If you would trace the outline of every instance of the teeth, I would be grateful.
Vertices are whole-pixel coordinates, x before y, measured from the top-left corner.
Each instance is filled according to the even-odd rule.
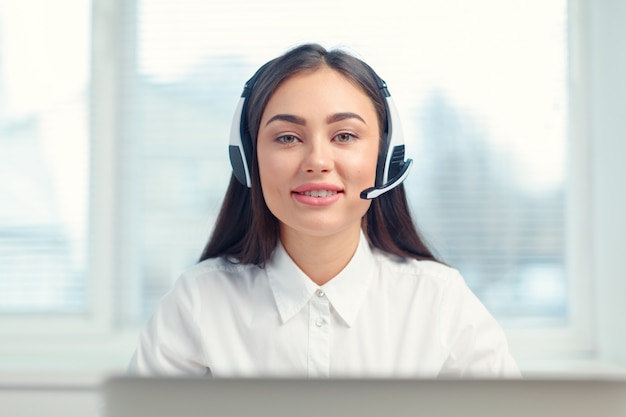
[[[305,195],[315,197],[324,197],[337,194],[337,192],[336,191],[326,190],[310,190],[312,191],[307,191],[303,193]]]

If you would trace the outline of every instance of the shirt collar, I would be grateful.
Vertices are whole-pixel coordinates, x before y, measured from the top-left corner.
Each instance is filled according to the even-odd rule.
[[[359,243],[356,251],[349,263],[341,272],[327,283],[321,287],[335,310],[348,326],[352,325],[364,300],[368,289],[374,277],[375,270],[372,252],[362,230]],[[291,259],[280,242],[279,243],[270,260],[266,264],[266,269],[270,285],[283,323],[295,316],[309,301],[320,287],[308,278]]]

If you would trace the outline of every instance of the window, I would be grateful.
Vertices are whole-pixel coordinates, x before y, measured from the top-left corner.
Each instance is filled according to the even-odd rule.
[[[0,314],[19,313],[50,313],[54,314],[83,313],[87,310],[87,217],[89,174],[88,158],[89,146],[88,126],[90,30],[89,21],[89,6],[85,1],[63,0],[54,3],[41,0],[10,1],[1,0],[0,8]]]
[[[47,321],[79,318],[85,327],[64,326],[69,333],[89,329],[107,335],[126,329],[133,336],[123,346],[132,348],[137,330],[180,273],[196,261],[208,237],[230,175],[226,146],[233,112],[244,83],[261,64],[296,44],[311,41],[352,51],[372,65],[387,82],[398,107],[414,167],[406,186],[419,225],[445,261],[459,269],[475,292],[508,329],[566,329],[583,298],[571,264],[571,186],[568,168],[569,147],[568,0],[523,2],[486,0],[470,2],[416,2],[409,11],[404,1],[386,2],[384,12],[356,1],[302,3],[229,1],[108,0],[44,2],[0,0],[0,201],[0,312],[3,323],[45,312]],[[42,320],[32,322],[33,333],[40,332]],[[36,46],[26,49],[23,39]],[[118,357],[127,360],[127,350]]]

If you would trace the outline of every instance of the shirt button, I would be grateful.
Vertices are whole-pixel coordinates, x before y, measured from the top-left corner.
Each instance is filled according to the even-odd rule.
[[[316,291],[316,295],[321,298],[325,296],[325,292],[321,289],[319,289]]]
[[[326,323],[324,319],[320,318],[318,318],[315,323],[317,327],[321,327]]]

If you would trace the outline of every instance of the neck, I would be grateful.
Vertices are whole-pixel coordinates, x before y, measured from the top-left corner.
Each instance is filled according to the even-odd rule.
[[[359,228],[351,228],[330,236],[318,236],[304,235],[292,229],[281,228],[281,242],[286,251],[299,268],[314,282],[318,285],[325,284],[338,274],[349,263],[357,248],[360,237],[360,225]]]

